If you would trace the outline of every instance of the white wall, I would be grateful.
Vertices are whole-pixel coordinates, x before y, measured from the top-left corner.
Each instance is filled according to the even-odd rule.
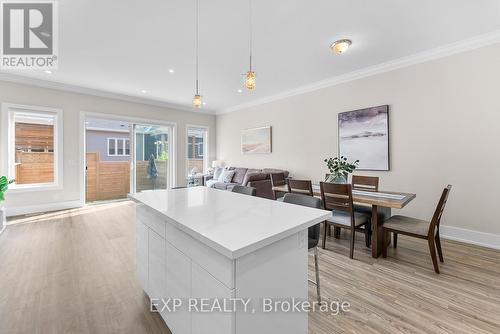
[[[364,174],[381,176],[381,189],[416,193],[417,197],[405,210],[395,212],[430,219],[443,187],[450,182],[453,186],[443,224],[454,227],[500,235],[499,204],[500,172],[500,44],[490,46],[358,80],[218,116],[217,121],[217,158],[231,165],[253,167],[273,167],[288,169],[294,178],[321,180],[327,170],[322,159],[337,155],[337,114],[341,112],[385,104],[390,105],[391,172],[362,172]],[[269,155],[241,155],[240,150],[240,130],[265,125],[273,126],[273,153]],[[453,229],[454,234],[474,234],[474,232]],[[486,235],[487,239],[493,237],[500,247],[500,236]]]
[[[62,190],[21,193],[7,193],[5,204],[8,214],[25,212],[35,210],[40,207],[45,210],[60,208],[62,203],[68,206],[74,206],[76,202],[81,201],[80,195],[82,187],[80,175],[80,131],[80,112],[83,111],[125,116],[147,120],[162,120],[176,123],[176,152],[177,156],[176,175],[177,184],[185,184],[186,130],[186,124],[209,126],[209,162],[215,157],[215,116],[211,115],[171,109],[136,103],[127,102],[106,98],[20,84],[0,81],[0,103],[11,103],[59,108],[63,110],[64,153],[63,186]],[[0,152],[0,168],[4,167],[5,152]],[[6,174],[5,170],[0,170],[0,174]],[[3,132],[3,125],[0,123],[0,128]]]

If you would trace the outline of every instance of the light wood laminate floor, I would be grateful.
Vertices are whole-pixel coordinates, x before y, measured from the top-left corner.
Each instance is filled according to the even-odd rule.
[[[88,207],[15,220],[0,237],[0,333],[46,333],[51,334],[66,333],[170,333],[159,316],[149,312],[149,304],[135,277],[135,227],[133,203],[126,201]],[[348,234],[343,233],[338,241],[329,237],[326,250],[320,250],[320,272],[323,298],[332,301],[347,301],[352,306],[348,312],[334,316],[328,313],[315,312],[310,314],[309,329],[310,334],[349,333],[500,333],[500,252],[448,241],[443,242],[445,262],[441,267],[441,276],[434,273],[425,242],[400,236],[397,250],[390,249],[388,259],[373,259],[365,247],[362,233],[357,236],[354,261],[348,258]],[[315,287],[310,285],[309,293],[311,302],[316,299]],[[310,257],[310,274],[313,279],[313,261]]]

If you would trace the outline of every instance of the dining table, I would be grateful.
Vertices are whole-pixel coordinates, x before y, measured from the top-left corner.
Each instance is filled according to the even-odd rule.
[[[391,209],[402,209],[416,197],[416,194],[412,193],[399,192],[395,191],[386,191],[352,190],[353,201],[354,203],[366,205],[371,208],[371,219],[372,241],[371,243],[372,257],[376,258],[380,256],[384,247],[383,242],[383,224],[384,222],[380,217],[379,213],[383,210],[387,220],[391,214]],[[273,186],[272,190],[276,192],[288,192],[288,186],[286,183],[285,185]],[[313,196],[321,198],[321,195],[319,183],[313,183]],[[386,239],[390,242],[390,238]]]

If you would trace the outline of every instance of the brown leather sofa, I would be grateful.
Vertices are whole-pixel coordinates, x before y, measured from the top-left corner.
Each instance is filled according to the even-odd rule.
[[[238,167],[228,167],[227,169],[236,171],[235,172],[232,179],[229,183],[220,182],[209,177],[205,177],[205,185],[218,189],[231,191],[235,185],[239,185],[248,186],[256,188],[256,196],[271,199],[273,199],[273,195],[272,186],[270,178],[270,173],[279,173],[283,172],[285,174],[285,178],[289,176],[289,172],[284,170],[267,168],[261,169],[254,169]]]

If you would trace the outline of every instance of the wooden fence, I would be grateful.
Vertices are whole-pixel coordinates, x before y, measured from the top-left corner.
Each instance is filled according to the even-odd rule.
[[[168,164],[166,160],[155,160],[158,175],[154,182],[147,177],[147,167],[150,161],[137,161],[136,182],[136,191],[139,192],[144,190],[161,189],[166,189],[167,185],[168,168]]]
[[[98,152],[94,152],[86,154],[87,161],[86,180],[86,201],[89,202],[99,200],[107,200],[125,198],[130,191],[130,169],[128,161],[100,161]]]
[[[86,190],[86,202],[101,200],[107,200],[125,198],[130,191],[130,163],[126,161],[113,162],[107,161],[101,161],[97,152],[87,153]],[[168,176],[168,162],[164,160],[155,160],[158,176],[154,182],[147,177],[147,171],[148,161],[138,161],[136,173],[136,187],[138,192],[145,190],[158,189],[166,189]]]
[[[16,151],[16,176],[15,174],[16,184],[26,184],[49,183],[54,182],[54,153],[50,152],[26,152]]]
[[[199,159],[189,158],[187,160],[187,174],[189,174],[193,168],[196,168],[198,173],[202,173],[204,172],[203,167],[203,159]]]

